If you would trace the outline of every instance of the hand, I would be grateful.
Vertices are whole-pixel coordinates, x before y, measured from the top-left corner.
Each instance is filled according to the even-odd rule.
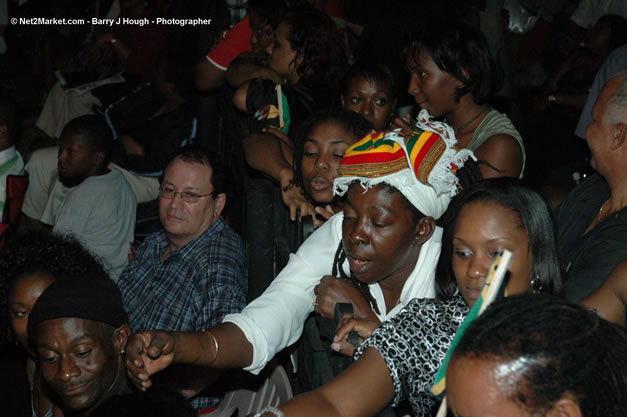
[[[299,215],[298,220],[305,216],[314,214],[314,210],[312,205],[305,197],[301,188],[292,182],[293,180],[293,171],[291,168],[281,170],[280,177],[280,184],[283,201],[285,205],[289,207],[291,221],[295,221],[297,212],[299,209]]]
[[[361,319],[356,318],[352,315],[348,314],[344,314],[336,332],[336,334],[331,345],[331,349],[345,356],[352,357],[356,348],[357,347],[347,342],[348,336],[351,331],[355,331],[359,336],[359,342],[360,344],[376,330],[381,324],[379,320],[375,318]]]
[[[323,317],[333,320],[335,313],[335,303],[351,303],[355,312],[355,316],[362,318],[371,318],[376,319],[376,315],[372,311],[368,303],[359,290],[347,280],[337,278],[330,275],[325,275],[314,289],[316,296],[316,304],[315,311]]]
[[[172,363],[174,358],[175,338],[171,333],[163,331],[147,331],[132,335],[127,344],[126,349],[126,362],[127,374],[135,386],[142,391],[146,391],[152,384],[150,376],[166,368]]]
[[[387,131],[391,131],[401,128],[400,133],[403,135],[411,135],[413,131],[412,126],[412,122],[410,114],[406,114],[402,120],[400,117],[395,117],[387,130]]]
[[[270,109],[272,105],[270,104],[266,104],[257,109],[253,116],[255,119],[260,121],[266,119],[269,113]]]
[[[331,205],[326,205],[325,207],[317,206],[314,209],[315,213],[317,216],[313,216],[313,220],[314,230],[321,226],[324,222],[332,217],[335,213]],[[319,219],[318,216],[323,218],[324,220]]]

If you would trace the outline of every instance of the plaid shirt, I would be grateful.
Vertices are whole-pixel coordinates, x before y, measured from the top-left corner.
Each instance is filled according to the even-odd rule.
[[[165,231],[157,232],[146,239],[138,249],[135,258],[123,272],[119,281],[125,308],[129,316],[129,322],[133,332],[146,330],[197,331],[220,324],[225,315],[240,312],[245,306],[247,285],[244,248],[241,239],[221,217],[208,230],[180,249],[172,252],[166,260],[162,262],[162,255],[169,243]],[[210,400],[198,396],[192,403],[195,408],[202,409],[210,405]]]

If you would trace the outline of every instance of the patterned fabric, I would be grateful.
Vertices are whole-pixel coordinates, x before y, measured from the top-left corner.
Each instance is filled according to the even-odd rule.
[[[395,397],[392,405],[396,406],[401,401],[408,398],[411,403],[415,416],[432,416],[437,401],[430,392],[433,382],[456,332],[470,310],[462,297],[458,294],[449,300],[444,301],[433,299],[413,299],[405,309],[381,325],[356,351],[355,358],[360,357],[367,348],[375,348],[383,358],[393,379],[395,390]]]
[[[410,164],[417,179],[427,185],[429,175],[446,149],[446,144],[440,136],[432,132],[415,131],[411,137],[405,138],[407,153],[400,143],[379,132],[373,130],[367,135],[348,149],[338,168],[338,175],[347,177],[354,176],[376,178],[393,174],[410,168]]]
[[[180,249],[172,252],[165,261],[160,260],[168,244],[167,236],[163,230],[147,238],[138,249],[135,258],[122,274],[119,283],[131,327],[134,332],[151,329],[179,331],[197,331],[220,324],[225,315],[240,312],[245,305],[247,288],[245,264],[245,253],[241,239],[221,217],[204,233]],[[207,397],[197,397],[191,404],[197,409],[204,409],[211,405]]]
[[[377,132],[373,131],[349,148],[337,169],[338,175],[334,182],[335,192],[340,196],[347,192],[351,184],[357,180],[365,190],[382,182],[395,187],[422,213],[437,219],[444,213],[451,198],[458,193],[458,182],[455,171],[462,166],[468,157],[474,157],[471,151],[464,149],[460,150],[453,148],[457,143],[453,131],[442,123],[433,121],[427,112],[423,110],[412,135],[404,137],[397,132]]]

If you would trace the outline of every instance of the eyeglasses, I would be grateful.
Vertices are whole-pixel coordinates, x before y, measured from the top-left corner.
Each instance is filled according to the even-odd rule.
[[[182,201],[189,203],[193,203],[198,202],[199,199],[206,196],[212,195],[212,193],[201,195],[191,192],[184,191],[182,192],[175,191],[174,189],[159,187],[159,193],[160,197],[168,199],[174,199],[178,193],[180,196]]]

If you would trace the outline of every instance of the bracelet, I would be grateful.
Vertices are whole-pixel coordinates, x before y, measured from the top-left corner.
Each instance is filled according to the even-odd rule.
[[[208,367],[212,367],[215,363],[217,361],[219,349],[219,345],[217,340],[213,333],[208,330],[202,330],[205,332],[209,334],[213,340],[214,344],[215,355],[212,361],[208,366]]]
[[[117,39],[115,38],[113,38],[109,41],[111,45],[115,45],[113,44],[117,43]]]
[[[557,101],[557,97],[554,95],[550,95],[547,97],[547,101],[550,103],[556,102]]]
[[[259,412],[253,415],[255,416],[252,417],[263,417],[263,413],[269,412],[273,413],[278,417],[286,417],[284,413],[282,411],[275,407],[271,406],[267,406]]]

